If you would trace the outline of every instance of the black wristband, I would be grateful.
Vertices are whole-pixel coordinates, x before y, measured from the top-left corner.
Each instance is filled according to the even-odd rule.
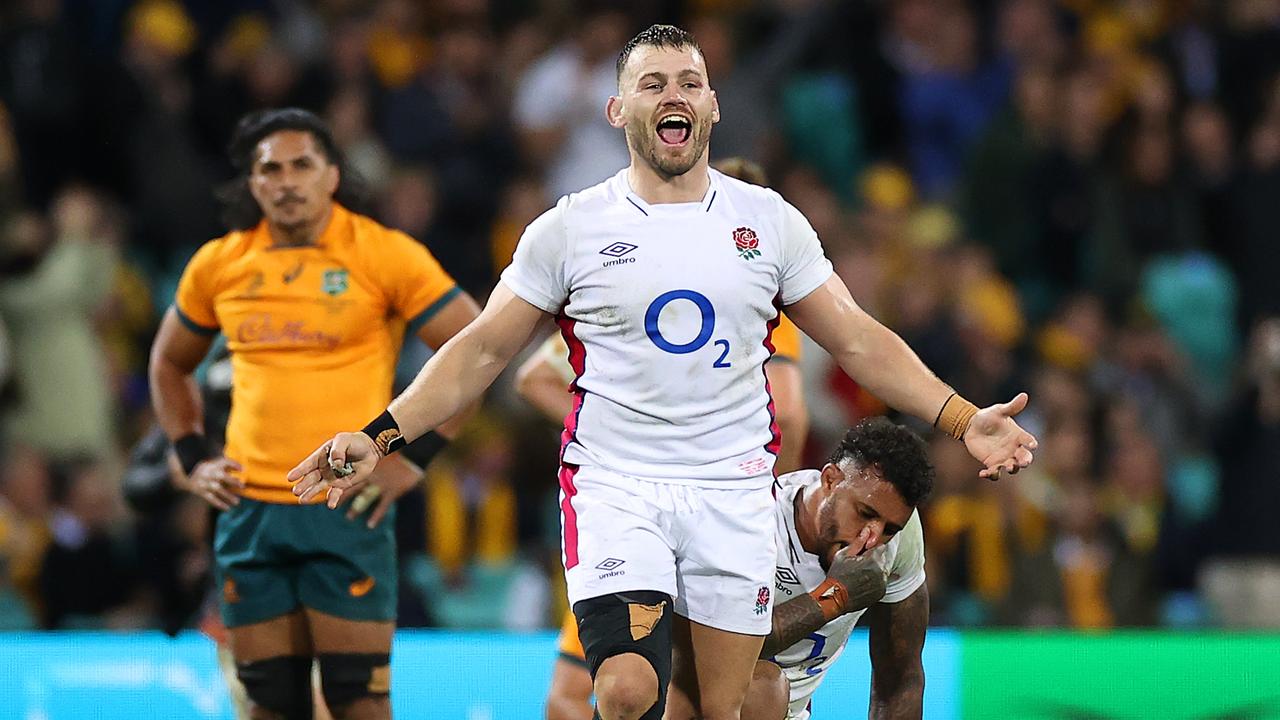
[[[208,440],[204,436],[197,433],[190,433],[179,438],[173,442],[173,448],[183,470],[189,476],[199,463],[213,456]]]
[[[433,458],[443,450],[448,444],[449,440],[435,431],[431,431],[404,447],[403,456],[423,470],[427,468]]]
[[[389,411],[385,411],[363,428],[362,432],[372,439],[380,455],[384,457],[405,447],[406,441],[397,423]]]

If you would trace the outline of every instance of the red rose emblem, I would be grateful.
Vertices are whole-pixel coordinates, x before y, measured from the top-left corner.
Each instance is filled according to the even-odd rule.
[[[758,592],[757,603],[763,605],[768,605],[770,597],[770,592],[768,588],[764,586],[760,587]]]
[[[740,250],[753,250],[758,247],[759,241],[755,231],[746,227],[740,227],[733,232],[733,235],[736,247]]]

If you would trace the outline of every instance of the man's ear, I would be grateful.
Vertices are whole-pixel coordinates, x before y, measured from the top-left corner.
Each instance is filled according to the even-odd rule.
[[[843,471],[833,463],[828,463],[821,469],[821,485],[824,493],[829,494],[833,491],[834,487],[845,479]]]
[[[721,117],[718,102],[718,97],[713,89],[712,92],[712,97],[713,99],[711,117],[713,123],[719,122]]]
[[[625,128],[626,123],[622,98],[616,95],[610,97],[606,104],[605,111],[606,119],[612,127],[619,129]]]

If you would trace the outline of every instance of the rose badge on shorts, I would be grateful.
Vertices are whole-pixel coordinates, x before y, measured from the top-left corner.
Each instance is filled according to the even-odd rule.
[[[748,227],[739,227],[733,231],[733,239],[740,255],[743,259],[750,260],[760,256],[762,252],[758,249],[759,243],[759,239],[755,231]]]
[[[756,600],[754,614],[761,615],[768,611],[770,600],[770,591],[768,587],[762,585],[758,590]]]

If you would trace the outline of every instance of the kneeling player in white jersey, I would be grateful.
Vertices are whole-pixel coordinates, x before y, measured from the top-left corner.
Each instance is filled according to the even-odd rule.
[[[434,355],[408,389],[361,431],[335,434],[290,471],[295,493],[305,499],[327,493],[331,507],[366,484],[380,459],[443,423],[475,400],[548,321],[555,319],[571,350],[576,410],[566,421],[560,469],[563,550],[568,590],[593,676],[598,714],[605,720],[651,720],[664,709],[674,642],[696,660],[699,703],[706,720],[738,720],[764,637],[770,632],[775,546],[772,519],[773,467],[780,439],[764,370],[781,309],[859,384],[895,409],[933,423],[960,442],[984,466],[978,475],[993,478],[1031,464],[1036,441],[1013,420],[1026,405],[1027,395],[979,410],[936,377],[898,336],[860,309],[824,254],[816,234],[802,214],[777,194],[708,169],[708,144],[720,111],[702,54],[692,36],[673,26],[653,26],[631,40],[618,58],[618,92],[604,108],[611,124],[625,133],[632,163],[611,179],[568,197],[530,224],[480,316]]]
[[[934,474],[921,440],[909,430],[881,418],[863,421],[849,431],[822,470],[803,470],[783,476],[778,481],[776,514],[778,551],[775,585],[778,596],[762,654],[781,666],[789,683],[787,719],[806,720],[809,716],[811,698],[830,667],[840,657],[856,623],[865,613],[869,621],[872,674],[870,718],[920,718],[925,677],[921,657],[929,611],[924,566],[924,539],[916,507],[932,489]]]

